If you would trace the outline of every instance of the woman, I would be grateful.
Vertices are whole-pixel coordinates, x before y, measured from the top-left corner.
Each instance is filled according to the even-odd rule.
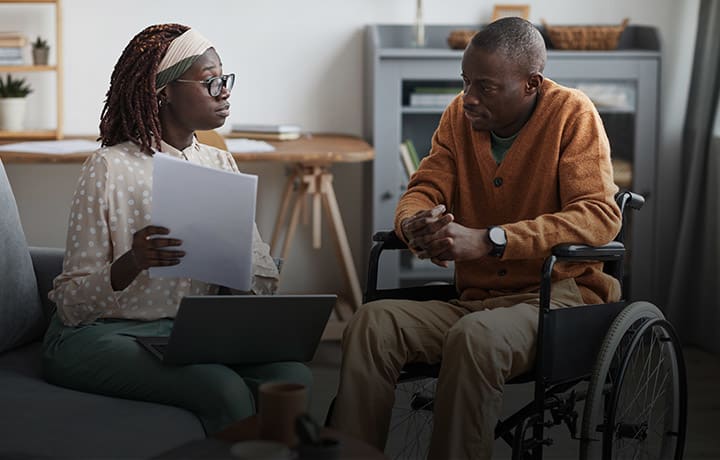
[[[151,212],[153,153],[158,150],[194,163],[225,170],[239,171],[230,153],[197,142],[193,131],[220,128],[229,114],[229,98],[235,75],[223,75],[221,60],[210,42],[194,30],[176,23],[149,26],[131,40],[116,64],[101,117],[100,136],[103,145],[84,164],[73,199],[62,275],[56,277],[50,297],[58,307],[44,340],[44,371],[49,382],[78,390],[180,406],[197,414],[209,434],[221,429],[230,422],[252,415],[257,385],[268,380],[287,380],[310,385],[311,373],[299,362],[232,367],[216,364],[167,367],[136,343],[133,336],[150,335],[169,335],[182,296],[217,293],[219,287],[190,279],[149,279],[148,267],[177,265],[184,255],[180,241],[167,236],[170,229],[149,225]],[[261,295],[275,292],[279,272],[255,228],[253,246],[253,292]]]

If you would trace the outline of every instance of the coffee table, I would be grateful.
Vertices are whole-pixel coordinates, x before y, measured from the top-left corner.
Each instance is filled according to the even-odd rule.
[[[234,443],[258,439],[258,417],[254,415],[232,424],[224,430],[215,434],[210,438],[191,441],[152,458],[157,459],[238,459],[230,454],[230,448]],[[321,437],[339,440],[340,450],[339,459],[376,460],[386,460],[387,458],[384,454],[365,442],[355,439],[331,428],[323,427],[321,431]],[[301,458],[297,460],[305,460]]]

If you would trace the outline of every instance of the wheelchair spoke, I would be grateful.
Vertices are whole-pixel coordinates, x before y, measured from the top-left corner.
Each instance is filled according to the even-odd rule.
[[[621,387],[617,402],[617,408],[621,410],[614,419],[613,434],[613,459],[645,459],[652,460],[666,458],[676,444],[676,438],[679,428],[677,423],[675,384],[672,359],[672,343],[667,342],[667,334],[661,325],[645,331],[647,335],[640,340],[637,347],[629,358],[623,381],[618,383]]]
[[[426,457],[433,423],[432,412],[436,379],[423,378],[414,380],[407,380],[398,384],[396,388],[396,401],[393,411],[386,453],[389,458],[400,460],[421,459]]]
[[[632,401],[625,406],[625,411],[620,415],[619,419],[624,418],[628,411],[632,409],[641,395],[641,392],[644,392],[644,399],[642,407],[648,408],[648,390],[650,386],[650,379],[654,377],[655,379],[655,383],[657,383],[657,379],[661,370],[660,368],[664,362],[664,358],[661,354],[658,364],[651,373],[649,371],[647,377],[644,381],[646,382],[640,387],[636,389],[636,393]],[[649,370],[649,366],[650,354],[645,363],[642,371],[639,377],[641,380],[645,375],[645,370]],[[668,379],[670,373],[666,373],[663,383]],[[655,387],[652,392],[655,393]]]

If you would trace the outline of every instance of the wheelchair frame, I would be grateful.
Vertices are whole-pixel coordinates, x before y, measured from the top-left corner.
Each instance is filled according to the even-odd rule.
[[[578,413],[574,403],[586,398],[592,390],[594,398],[606,398],[617,405],[629,354],[619,355],[620,377],[614,387],[606,389],[610,366],[595,361],[601,351],[612,359],[620,352],[617,336],[608,344],[608,331],[620,328],[622,334],[631,333],[626,316],[623,324],[616,325],[620,313],[629,306],[627,301],[550,310],[551,278],[554,265],[559,261],[599,261],[604,263],[604,271],[618,279],[622,287],[624,248],[624,225],[614,241],[600,247],[571,244],[556,245],[544,263],[541,275],[536,361],[533,371],[510,380],[507,384],[534,382],[534,399],[505,420],[499,420],[495,430],[495,438],[502,438],[513,448],[512,460],[528,459],[539,460],[543,459],[543,448],[554,441],[545,437],[545,428],[565,423],[573,439],[581,440],[581,457],[590,458],[588,444],[596,440],[585,434],[585,439],[578,437],[577,430]],[[677,337],[671,326],[654,306],[649,303],[653,310],[638,308],[641,316],[630,318],[638,325],[629,339],[631,346],[623,351],[634,351],[643,334],[656,324],[662,328],[660,342],[670,342],[673,369],[678,388],[673,392],[675,407],[673,414],[678,420],[678,429],[668,434],[677,437],[674,460],[682,459],[685,440],[687,397],[685,369]],[[376,233],[373,237],[364,302],[388,298],[418,300],[458,298],[455,285],[434,285],[387,289],[377,289],[379,259],[382,251],[408,249],[393,231]],[[403,369],[398,383],[424,378],[437,378],[441,364],[409,363]],[[642,196],[626,191],[618,193],[616,200],[624,218],[625,208],[640,209],[645,202]],[[614,432],[606,429],[602,436],[602,459],[611,458]],[[615,412],[612,406],[603,409],[604,420],[614,420]],[[591,379],[587,394],[574,388],[578,383]],[[556,332],[581,329],[580,337]],[[626,431],[637,434],[641,429],[629,427]],[[592,429],[583,423],[583,432]],[[589,417],[587,407],[583,421]],[[552,418],[546,419],[546,412],[550,412]],[[562,350],[562,357],[558,356],[558,350]],[[525,437],[529,430],[532,436]]]

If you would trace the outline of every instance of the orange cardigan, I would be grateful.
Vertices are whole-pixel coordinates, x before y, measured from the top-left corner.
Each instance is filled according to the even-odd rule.
[[[540,89],[534,113],[522,129],[500,165],[496,164],[491,153],[490,132],[475,131],[464,116],[461,96],[456,97],[445,111],[433,136],[431,150],[409,182],[408,189],[398,203],[395,219],[395,231],[401,236],[400,222],[418,211],[443,203],[454,214],[456,222],[471,229],[500,225],[505,229],[508,241],[503,257],[485,256],[474,260],[456,263],[456,283],[462,300],[470,300],[538,290],[542,264],[554,245],[565,243],[600,245],[610,242],[619,231],[622,217],[613,197],[618,190],[613,180],[609,142],[599,115],[591,101],[579,91],[566,88],[546,78]],[[575,278],[587,303],[607,302],[620,298],[618,281],[603,273],[601,263],[560,263],[555,266],[553,280]]]

